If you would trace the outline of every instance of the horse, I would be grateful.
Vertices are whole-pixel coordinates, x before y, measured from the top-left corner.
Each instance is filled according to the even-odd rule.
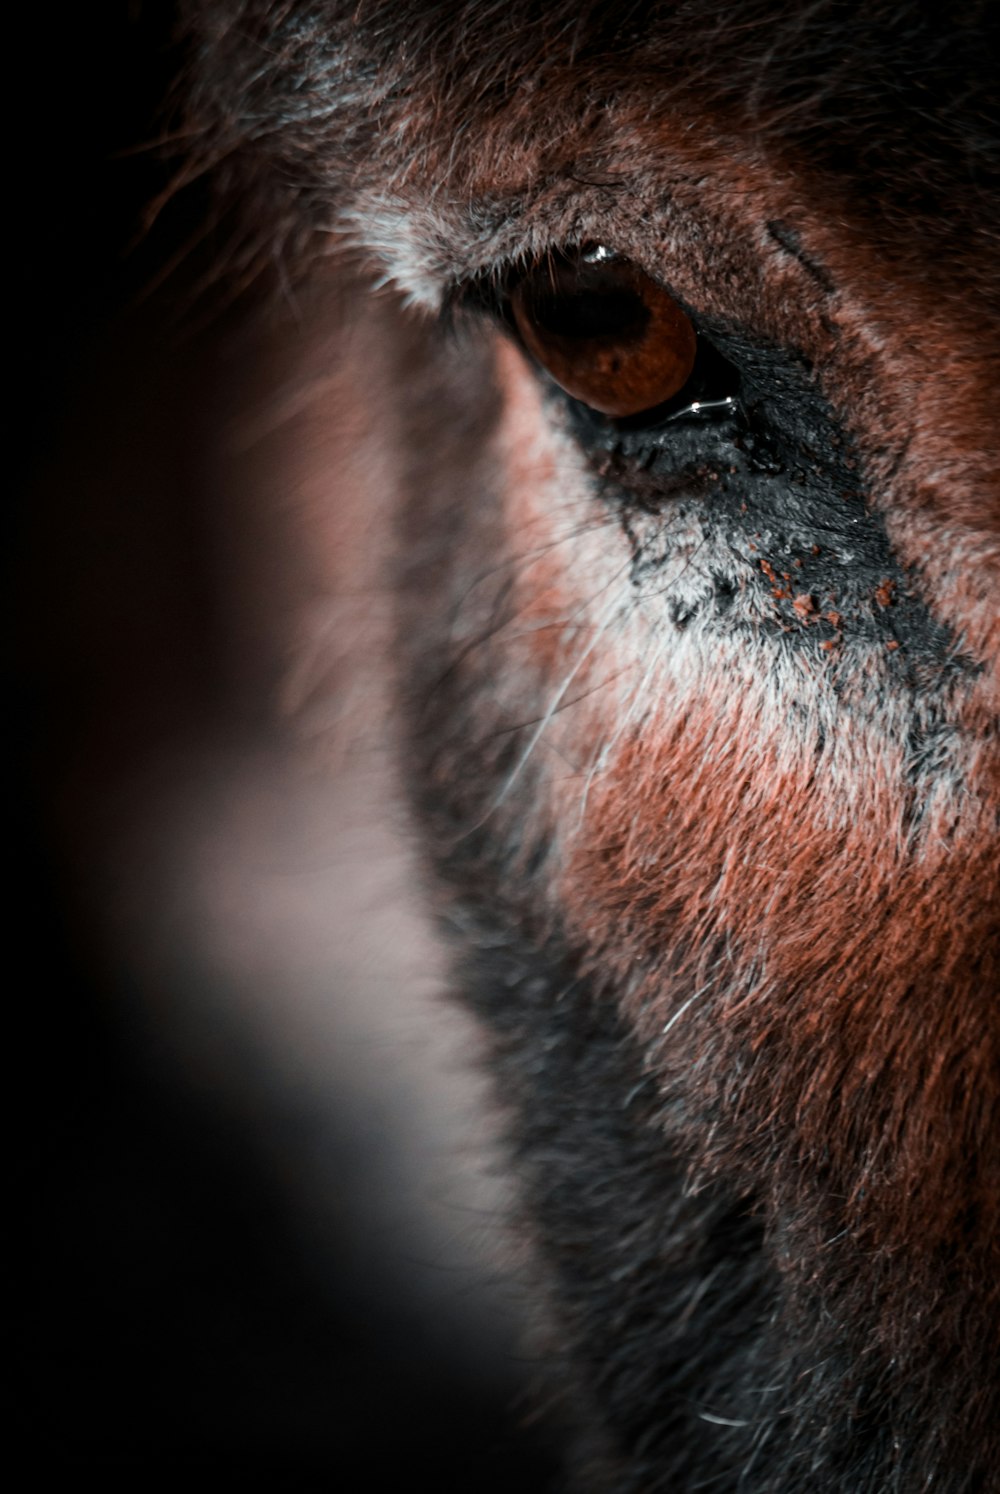
[[[565,1426],[567,1487],[583,1490],[970,1494],[996,1485],[1000,1448],[1000,1033],[997,878],[1000,495],[995,409],[998,363],[996,32],[989,7],[820,0],[629,0],[622,4],[470,0],[214,0],[185,6],[184,179],[208,175],[242,217],[239,249],[218,273],[332,287],[340,562],[353,615],[344,647],[366,630],[358,569],[392,595],[392,622],[370,663],[371,688],[385,698],[425,887],[449,951],[450,985],[482,1031],[517,1188],[516,1222],[535,1259],[537,1334]]]

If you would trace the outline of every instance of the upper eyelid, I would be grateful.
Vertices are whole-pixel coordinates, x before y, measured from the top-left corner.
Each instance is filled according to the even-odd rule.
[[[510,312],[510,292],[518,281],[537,270],[548,255],[558,255],[580,246],[552,243],[542,250],[514,255],[478,271],[466,279],[452,282],[447,286],[442,298],[441,315],[447,325],[452,325],[456,316],[465,310],[486,314],[505,328],[514,332],[513,318]],[[628,260],[626,256],[602,243],[592,243],[591,247],[604,259]]]
[[[592,252],[603,261],[618,261],[639,270],[674,299],[688,315],[694,318],[699,315],[662,275],[655,272],[628,254],[597,241],[586,239],[581,243],[551,243],[542,250],[514,255],[473,273],[467,278],[452,282],[446,287],[442,299],[442,310],[451,315],[465,308],[490,314],[507,325],[510,321],[507,311],[510,292],[519,280],[538,270],[548,256],[581,252],[589,263]]]
[[[501,315],[509,297],[509,293],[517,281],[536,271],[549,256],[563,255],[586,246],[555,241],[542,248],[528,249],[506,256],[460,280],[451,282],[445,290],[442,305],[452,311],[467,306]],[[600,253],[602,259],[627,259],[624,255],[603,245],[587,240],[587,246]]]

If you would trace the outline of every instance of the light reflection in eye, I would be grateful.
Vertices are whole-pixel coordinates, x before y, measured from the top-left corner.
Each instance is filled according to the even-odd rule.
[[[633,417],[676,397],[690,380],[697,352],[697,337],[690,319],[668,292],[632,263],[600,245],[552,254],[517,282],[510,297],[514,322],[526,348],[566,392],[598,412],[617,418]]]

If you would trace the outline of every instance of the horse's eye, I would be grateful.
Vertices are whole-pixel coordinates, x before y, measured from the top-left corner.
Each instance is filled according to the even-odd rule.
[[[636,266],[600,247],[554,254],[524,275],[509,293],[513,320],[527,349],[567,393],[598,412],[617,418],[632,417],[664,403],[681,392],[693,372],[697,348],[696,334],[690,320],[669,294]]]

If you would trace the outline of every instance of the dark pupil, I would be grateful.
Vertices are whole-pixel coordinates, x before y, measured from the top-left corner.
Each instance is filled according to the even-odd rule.
[[[649,321],[650,314],[641,297],[628,288],[610,288],[599,290],[583,290],[576,293],[541,292],[531,299],[531,312],[535,323],[543,330],[555,336],[581,340],[611,338],[623,341],[641,337]]]

